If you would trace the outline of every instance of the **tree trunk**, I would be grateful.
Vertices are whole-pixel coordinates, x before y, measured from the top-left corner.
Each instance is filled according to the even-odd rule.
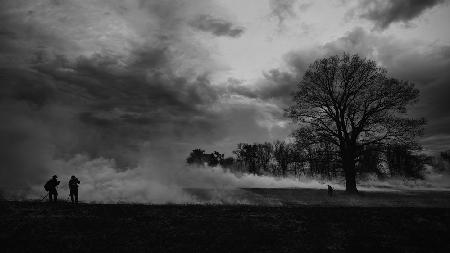
[[[348,171],[346,173],[345,171],[346,185],[346,192],[351,193],[357,193],[358,191],[356,185],[356,175],[355,171],[352,172]]]
[[[358,191],[356,185],[356,172],[354,154],[350,152],[346,152],[343,159],[343,166],[345,175],[346,185],[346,192],[349,193],[357,193]]]

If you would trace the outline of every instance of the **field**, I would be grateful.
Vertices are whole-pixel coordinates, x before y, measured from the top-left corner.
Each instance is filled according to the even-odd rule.
[[[225,200],[237,199],[246,204],[168,205],[117,204],[81,204],[77,206],[63,202],[55,204],[28,201],[24,202],[3,201],[0,205],[0,243],[4,252],[222,252],[343,252],[351,250],[362,252],[381,252],[385,251],[408,252],[450,252],[450,192],[366,192],[359,196],[350,196],[338,191],[331,199],[323,190],[285,189],[238,189],[218,192]],[[197,189],[189,189],[192,193],[205,200],[217,197],[218,193],[211,190]]]

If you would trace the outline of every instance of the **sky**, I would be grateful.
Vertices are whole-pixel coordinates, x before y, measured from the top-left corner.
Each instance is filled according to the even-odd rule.
[[[393,77],[413,82],[421,92],[420,101],[411,110],[412,117],[426,117],[427,125],[420,142],[426,152],[439,152],[450,148],[450,31],[450,2],[445,0],[362,0],[358,1],[342,0],[164,0],[1,0],[0,5],[0,132],[1,178],[7,180],[11,177],[28,178],[23,175],[40,174],[57,161],[67,161],[82,156],[91,159],[112,159],[118,168],[131,168],[151,156],[182,163],[192,149],[200,147],[210,152],[215,149],[230,156],[237,143],[270,141],[287,138],[294,126],[283,116],[283,112],[292,102],[292,95],[309,64],[319,58],[344,52],[353,53],[375,60]]]

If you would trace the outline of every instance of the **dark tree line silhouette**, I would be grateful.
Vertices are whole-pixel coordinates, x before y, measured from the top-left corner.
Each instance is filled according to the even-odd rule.
[[[439,171],[437,172],[445,172],[450,173],[450,150],[445,151],[441,152],[440,152],[439,156],[433,157],[432,161],[434,168],[435,168]]]
[[[215,151],[209,154],[201,149],[196,149],[192,151],[187,159],[187,163],[191,165],[212,167],[219,166],[235,173],[248,173],[256,175],[267,175],[279,177],[285,177],[289,176],[298,177],[302,176],[319,177],[326,179],[331,179],[346,176],[343,172],[338,150],[327,144],[319,144],[312,146],[307,146],[298,142],[297,138],[289,141],[281,141],[247,144],[249,143],[239,143],[233,153],[234,156],[225,158],[224,154]],[[382,148],[366,148],[361,154],[355,165],[358,175],[363,177],[369,174],[375,174],[381,178],[396,176],[414,179],[422,179],[426,164],[436,166],[440,163],[444,163],[448,165],[450,161],[447,156],[434,161],[436,159],[417,152],[406,146],[396,145],[387,145]],[[448,168],[441,166],[441,168],[448,170]]]
[[[213,151],[215,152],[209,154],[204,152],[206,151],[205,150],[199,149],[192,150],[192,151],[187,159],[187,163],[189,164],[193,164],[203,166],[208,165],[206,166],[214,167],[219,165],[223,167],[229,167],[234,163],[234,159],[231,157],[225,158],[224,155],[216,151]]]

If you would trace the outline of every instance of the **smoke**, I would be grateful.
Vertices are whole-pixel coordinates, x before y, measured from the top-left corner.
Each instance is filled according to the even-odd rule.
[[[421,191],[425,190],[430,191],[450,191],[450,175],[442,172],[438,172],[435,168],[426,164],[426,168],[424,172],[424,179],[411,179],[400,177],[394,177],[388,178],[381,180],[375,175],[371,175],[367,176],[364,180],[360,181],[360,189],[368,191]]]
[[[204,189],[209,191],[210,196],[206,203],[251,203],[250,200],[243,202],[242,196],[232,196],[233,192],[228,190],[234,190],[241,188],[309,188],[322,189],[326,187],[325,183],[310,179],[276,178],[269,176],[260,176],[244,173],[239,175],[225,170],[220,167],[192,167],[177,163],[163,162],[157,158],[147,158],[137,168],[120,169],[113,159],[99,158],[91,159],[85,155],[78,154],[67,160],[60,159],[52,161],[49,166],[50,176],[56,174],[61,183],[58,189],[60,199],[67,200],[69,195],[68,183],[70,176],[75,175],[81,181],[79,192],[80,200],[84,202],[105,203],[150,203],[154,204],[177,203],[205,203],[205,199],[200,199],[193,193],[191,189]],[[44,196],[43,181],[33,185],[19,196],[16,192],[4,192],[7,198],[37,199]],[[342,188],[336,184],[331,184],[336,188]]]
[[[277,205],[282,204],[278,198],[273,199],[244,189],[247,188],[267,188],[326,189],[328,184],[337,190],[345,190],[345,184],[343,179],[326,180],[304,176],[297,178],[292,177],[280,178],[262,175],[261,176],[245,173],[234,173],[220,167],[187,166],[175,156],[175,152],[152,148],[152,153],[145,155],[137,167],[124,169],[117,165],[114,159],[101,158],[91,158],[86,155],[78,154],[68,159],[58,159],[48,162],[47,173],[49,177],[55,173],[62,184],[58,188],[60,200],[69,200],[68,180],[73,175],[77,176],[81,182],[79,190],[80,201],[91,203],[129,203],[162,204],[172,203],[181,204],[191,203],[200,204],[210,203],[221,204],[252,204]],[[450,191],[450,175],[436,173],[431,167],[427,167],[424,180],[408,180],[404,178],[392,178],[381,180],[374,175],[359,181],[358,188],[363,191],[389,192],[430,190],[437,191]],[[46,193],[43,188],[44,181],[31,183],[29,188],[24,189],[4,188],[2,194],[9,199],[38,199],[43,197]]]
[[[102,158],[90,159],[84,155],[78,155],[66,161],[62,160],[56,160],[53,164],[53,171],[61,182],[59,189],[60,198],[64,200],[68,198],[68,181],[71,175],[76,175],[81,182],[79,190],[80,200],[87,202],[106,203],[128,202],[129,203],[183,203],[192,201],[192,199],[179,187],[170,180],[170,176],[155,176],[153,168],[138,167],[133,169],[119,170],[114,160]],[[35,198],[42,194],[43,190],[42,185],[36,185],[28,197]]]
[[[319,182],[319,180],[305,177],[300,179],[292,177],[282,178],[278,178],[271,176],[249,174],[247,173],[236,174],[219,167],[209,167],[205,168],[201,167],[188,167],[188,171],[184,172],[185,177],[181,179],[180,183],[186,187],[215,188],[229,189],[232,188],[293,188],[297,187],[304,188],[318,188],[316,189],[324,188],[324,182]],[[332,184],[336,187],[341,188],[333,183]]]

